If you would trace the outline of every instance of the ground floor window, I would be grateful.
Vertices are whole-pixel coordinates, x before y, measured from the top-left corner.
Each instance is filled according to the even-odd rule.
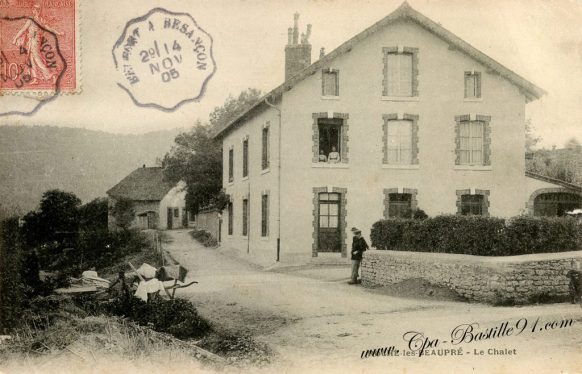
[[[389,217],[400,218],[412,218],[412,195],[408,193],[389,193]]]
[[[247,237],[248,233],[248,222],[249,204],[249,200],[247,199],[243,199],[242,212],[242,235]]]
[[[485,200],[483,195],[476,194],[474,195],[464,194],[466,195],[461,195],[461,215],[484,215],[484,205]]]
[[[230,202],[228,204],[228,235],[233,235],[233,204],[234,203]]]
[[[578,208],[582,208],[582,196],[573,193],[561,192],[555,192],[551,193],[543,193],[537,196],[534,201],[534,216],[564,216],[566,212],[571,211]]]
[[[263,194],[261,198],[261,236],[264,237],[268,236],[269,220],[269,195],[267,194]]]

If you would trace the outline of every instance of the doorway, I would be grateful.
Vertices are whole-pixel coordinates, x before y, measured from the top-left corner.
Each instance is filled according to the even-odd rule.
[[[167,208],[167,229],[170,230],[173,228],[173,209],[171,208]]]
[[[341,195],[338,193],[319,193],[318,198],[319,209],[318,226],[318,252],[336,252],[341,253],[342,249],[341,236],[340,214],[341,210]]]

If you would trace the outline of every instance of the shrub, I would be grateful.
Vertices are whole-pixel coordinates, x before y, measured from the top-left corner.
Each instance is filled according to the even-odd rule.
[[[25,288],[20,275],[22,263],[22,257],[21,248],[18,244],[18,218],[12,218],[0,221],[0,334],[4,334],[10,330],[20,318],[22,304],[25,298]]]
[[[216,247],[218,244],[217,240],[208,232],[204,230],[194,230],[192,231],[191,232],[191,236],[206,247]]]
[[[129,318],[138,324],[144,326],[149,326],[159,332],[168,333],[180,339],[195,338],[203,335],[210,330],[210,325],[206,320],[199,316],[197,311],[193,304],[187,300],[177,298],[172,300],[165,300],[159,297],[153,299],[146,303],[137,298],[133,297],[129,299],[117,298],[105,307],[111,313]]]
[[[371,238],[372,246],[382,250],[416,251],[423,252],[450,253],[487,256],[503,256],[536,253],[559,252],[575,250],[582,248],[582,230],[574,219],[570,218],[546,217],[516,217],[509,220],[478,216],[467,216],[443,215],[422,220],[398,219],[381,220],[375,223],[372,228]]]

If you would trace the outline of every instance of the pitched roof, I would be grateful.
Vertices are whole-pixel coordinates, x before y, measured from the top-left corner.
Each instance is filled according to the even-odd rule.
[[[582,192],[582,186],[564,181],[562,180],[546,176],[532,172],[528,171],[525,172],[526,177],[528,177],[542,181],[550,183],[561,186],[568,189],[578,192]]]
[[[148,201],[153,201],[162,200],[173,186],[173,185],[164,179],[163,170],[161,167],[143,167],[135,170],[123,179],[116,185],[107,191],[108,195],[118,198],[126,198],[131,200]]]
[[[213,136],[215,138],[225,134],[225,132],[251,113],[262,107],[271,106],[264,101],[279,96],[307,77],[324,67],[328,62],[345,53],[351,51],[354,45],[372,34],[397,21],[404,20],[412,21],[449,43],[450,47],[466,54],[506,79],[518,87],[526,97],[528,102],[537,99],[547,93],[542,89],[478,50],[440,25],[415,10],[405,1],[401,6],[384,18],[342,44],[337,48],[314,63],[302,70],[268,93],[255,103],[249,106],[236,118],[220,128],[215,129]]]

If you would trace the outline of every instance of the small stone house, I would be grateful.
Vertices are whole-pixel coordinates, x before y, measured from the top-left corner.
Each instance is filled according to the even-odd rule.
[[[222,243],[265,261],[293,262],[312,257],[340,258],[348,255],[350,227],[357,226],[367,235],[373,223],[382,218],[408,216],[420,208],[431,216],[442,214],[473,214],[503,217],[556,211],[563,200],[569,207],[581,204],[582,188],[525,172],[525,108],[527,103],[542,97],[545,91],[488,56],[412,8],[405,2],[396,10],[326,55],[321,51],[318,61],[311,63],[310,27],[299,37],[298,14],[293,28],[289,28],[285,55],[285,81],[228,124],[216,130],[214,136],[223,143],[223,185],[231,200],[223,214]]]
[[[107,191],[109,208],[108,227],[110,231],[116,230],[120,227],[115,223],[115,218],[111,213],[114,206],[121,198],[133,201],[134,219],[130,227],[142,229],[159,229],[163,230],[187,227],[188,223],[188,213],[185,207],[185,201],[186,187],[184,182],[173,185],[166,181],[161,167],[144,167],[135,170],[113,187]]]

